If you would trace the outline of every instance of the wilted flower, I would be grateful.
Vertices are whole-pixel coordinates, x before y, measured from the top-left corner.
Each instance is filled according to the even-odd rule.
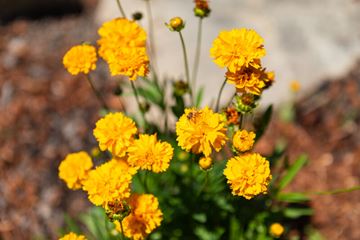
[[[97,58],[96,51],[95,47],[94,47],[90,45],[85,44],[81,45],[74,46],[64,55],[63,60],[63,64],[64,66],[70,74],[74,75],[78,75],[80,73],[88,74],[91,71],[96,69],[96,64]]]
[[[180,118],[176,124],[176,130],[178,145],[183,149],[198,154],[202,153],[206,156],[210,155],[212,151],[212,148],[217,152],[221,150],[227,139],[226,135],[226,131],[225,122],[221,114],[215,113],[207,107],[200,110],[193,108],[185,109],[185,112]]]
[[[242,196],[247,199],[250,199],[259,194],[263,193],[267,193],[267,188],[270,181],[272,177],[270,171],[269,162],[265,158],[260,155],[256,153],[250,153],[243,155],[234,157],[229,160],[224,171],[224,175],[226,176],[228,184],[229,184],[233,195]]]
[[[82,188],[83,181],[87,178],[89,172],[93,165],[91,158],[86,152],[82,151],[77,153],[68,154],[64,160],[60,163],[59,168],[59,178],[66,182],[68,188],[74,190]]]

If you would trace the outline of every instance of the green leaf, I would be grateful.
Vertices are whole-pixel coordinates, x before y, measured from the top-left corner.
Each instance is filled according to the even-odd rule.
[[[254,125],[255,125],[256,133],[256,137],[255,141],[258,141],[262,136],[265,132],[267,127],[270,122],[273,110],[273,106],[271,105],[269,105],[265,112],[262,114],[260,118],[256,121]]]
[[[175,106],[172,106],[171,108],[174,114],[177,118],[180,118],[183,113],[184,113],[185,105],[183,98],[184,97],[176,96],[174,95],[176,102]]]
[[[192,215],[193,219],[201,223],[206,223],[207,219],[207,217],[205,213],[196,213]]]
[[[139,94],[140,95],[145,98],[145,100],[149,101],[157,105],[161,108],[163,109],[164,108],[163,99],[161,94],[156,87],[152,85],[148,85],[146,88],[142,87],[138,87],[137,89]]]
[[[284,216],[290,218],[295,219],[304,216],[311,216],[313,213],[313,209],[307,208],[286,208],[284,211]]]
[[[287,202],[292,203],[298,203],[308,201],[311,199],[308,196],[303,194],[303,193],[294,192],[290,192],[288,193],[281,193],[276,196],[276,199],[279,201]]]
[[[307,156],[303,154],[304,155],[300,155],[297,160],[293,163],[287,171],[284,177],[280,180],[278,188],[279,191],[283,190],[294,178],[307,162],[308,160]]]
[[[201,87],[198,91],[196,95],[196,100],[195,105],[197,108],[200,107],[203,97],[204,89],[204,87]]]
[[[229,240],[236,240],[241,239],[242,232],[241,230],[241,226],[238,220],[233,216],[232,216],[230,220],[230,225],[229,230],[230,228],[229,235]]]
[[[79,234],[80,233],[81,233],[80,227],[77,224],[75,220],[71,218],[68,214],[65,213],[64,217],[65,225],[66,223],[67,232],[74,232]]]

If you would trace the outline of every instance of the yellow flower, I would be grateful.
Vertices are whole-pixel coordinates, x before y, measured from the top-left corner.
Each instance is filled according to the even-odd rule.
[[[99,146],[102,151],[109,150],[114,156],[121,157],[125,156],[127,149],[133,141],[133,136],[137,133],[137,129],[134,122],[131,118],[126,117],[123,113],[110,113],[96,122],[96,127],[93,132],[95,137],[99,143]]]
[[[207,107],[203,109],[199,110],[194,108],[186,109],[184,114],[180,118],[176,124],[176,130],[178,145],[183,149],[198,154],[202,153],[206,156],[210,155],[212,151],[212,147],[216,152],[219,152],[224,144],[225,144],[227,139],[226,134],[225,120],[221,114],[215,113]]]
[[[243,155],[234,157],[229,160],[224,171],[224,175],[226,176],[228,184],[229,184],[233,195],[242,196],[246,198],[246,199],[250,199],[257,195],[261,193],[267,193],[267,188],[270,181],[272,177],[270,171],[269,162],[265,158],[260,155],[256,153],[251,153]]]
[[[290,90],[291,88],[292,92],[296,93],[300,90],[301,86],[299,82],[295,80],[293,80],[292,82],[291,80],[290,86]]]
[[[173,156],[173,148],[169,143],[165,142],[158,141],[156,134],[152,135],[140,134],[139,139],[135,140],[133,144],[128,148],[128,162],[131,166],[135,167],[139,167],[141,169],[146,170],[150,170],[156,173],[166,171],[169,166],[169,163]]]
[[[129,197],[130,195],[130,188],[133,172],[126,167],[114,159],[99,166],[95,169],[89,172],[88,179],[84,182],[83,189],[85,191],[87,191],[89,199],[94,205],[101,206],[106,206],[106,203],[116,201],[114,200],[120,201]]]
[[[260,67],[259,59],[267,53],[263,47],[264,39],[253,30],[243,29],[235,29],[228,31],[224,31],[220,32],[219,36],[214,40],[212,48],[210,50],[210,55],[214,58],[214,62],[221,67],[227,67],[230,72],[235,72],[239,70],[243,67],[247,67],[252,66],[256,68]]]
[[[81,152],[69,154],[66,157],[60,164],[58,170],[59,168],[59,178],[66,182],[68,188],[74,190],[82,188],[83,181],[87,178],[89,172],[93,165],[92,161],[89,155],[86,152],[82,151]]]
[[[147,75],[149,71],[149,59],[146,53],[146,48],[119,48],[110,53],[107,62],[112,76],[119,75],[123,75],[128,76],[130,80],[136,80],[137,76],[143,77]]]
[[[88,74],[91,70],[95,70],[96,68],[96,63],[97,59],[96,50],[94,46],[84,44],[82,45],[78,45],[73,47],[64,55],[63,60],[63,64],[69,73],[73,75],[77,75],[80,73]]]
[[[256,136],[254,132],[249,132],[245,130],[240,130],[236,132],[233,137],[233,146],[234,146],[236,150],[243,152],[250,150],[253,147],[254,143],[255,136]]]
[[[159,203],[156,197],[150,194],[145,194],[139,195],[134,193],[129,200],[129,204],[131,208],[131,213],[126,217],[122,221],[123,228],[125,236],[132,239],[136,240],[140,240],[145,239],[147,235],[151,233],[155,228],[159,227],[163,218],[163,214],[159,208]],[[119,222],[115,222],[117,230],[121,232],[121,228]]]
[[[272,82],[272,79],[269,79],[269,77],[273,77],[273,73],[271,73],[265,72],[265,69],[260,68],[258,69],[251,67],[247,68],[243,68],[238,71],[235,72],[227,71],[226,75],[227,81],[228,83],[233,84],[234,84],[239,92],[244,92],[251,93],[256,95],[260,95],[263,89],[267,86],[267,82]]]
[[[207,170],[211,168],[213,162],[211,158],[209,157],[202,157],[201,159],[200,157],[199,164],[200,168],[204,170]]]
[[[284,231],[284,227],[279,223],[275,223],[271,224],[269,231],[272,236],[277,238],[281,236],[282,235]]]
[[[111,75],[123,75],[128,76],[131,80],[135,80],[139,76],[145,76],[149,71],[149,59],[146,53],[146,33],[136,22],[128,20],[124,18],[118,18],[104,23],[98,31],[101,38],[98,40],[99,48],[99,54],[109,65]]]
[[[81,235],[78,235],[72,232],[71,232],[67,234],[61,238],[58,239],[60,240],[86,240],[85,236]]]

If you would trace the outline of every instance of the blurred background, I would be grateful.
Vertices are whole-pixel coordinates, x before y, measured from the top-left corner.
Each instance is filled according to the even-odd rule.
[[[74,217],[88,208],[85,193],[69,191],[57,176],[57,167],[67,153],[83,150],[91,151],[96,145],[92,132],[100,107],[84,78],[70,76],[62,67],[62,56],[73,45],[86,41],[95,43],[97,38],[97,28],[105,21],[119,16],[115,0],[0,0],[0,239],[56,239],[63,224],[65,211]],[[205,103],[210,103],[214,99],[223,80],[224,70],[218,69],[209,57],[209,51],[212,41],[220,30],[243,27],[255,29],[265,40],[266,55],[264,65],[276,73],[276,84],[263,95],[262,106],[274,103],[278,113],[274,118],[265,137],[257,144],[257,150],[264,154],[271,152],[274,147],[286,145],[291,158],[305,152],[309,154],[311,161],[290,188],[299,191],[314,191],[350,187],[360,183],[360,1],[354,0],[214,0],[209,3],[212,10],[210,18],[204,20],[203,46],[197,85],[205,85]],[[190,60],[194,55],[196,38],[197,20],[193,15],[193,0],[151,0],[155,26],[157,67],[162,78],[183,79],[183,70],[180,43],[176,35],[170,32],[163,24],[172,17],[181,15],[187,23],[184,32]],[[360,192],[353,192],[329,196],[314,196],[311,203],[315,210],[315,215],[309,220],[325,239],[360,239]],[[100,62],[94,77],[97,87],[102,90],[112,108],[121,110],[121,105],[113,92],[116,82],[109,77],[105,64]],[[123,5],[129,17],[136,10],[145,13],[144,0],[122,0]],[[301,90],[296,94],[290,90],[289,84],[296,79],[301,85]],[[131,106],[133,98],[123,97],[122,102]],[[145,17],[141,22],[145,29],[148,25]]]

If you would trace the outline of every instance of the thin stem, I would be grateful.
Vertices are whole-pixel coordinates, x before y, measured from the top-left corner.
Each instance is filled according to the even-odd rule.
[[[215,111],[218,112],[219,108],[220,100],[222,93],[223,90],[225,86],[227,79],[225,78],[224,82],[223,82],[219,91],[216,103]]]
[[[93,91],[101,105],[105,110],[109,110],[109,108],[106,103],[103,97],[100,92],[96,89],[89,75],[87,74],[85,74],[85,77],[90,85]]]
[[[148,172],[145,172],[144,174],[143,181],[143,185],[145,193],[149,193],[148,186],[147,187],[147,182]]]
[[[244,116],[241,112],[239,118],[239,128],[242,129],[243,124]]]
[[[144,122],[144,127],[146,131],[147,125],[147,121],[146,121],[144,109],[142,108],[139,98],[138,93],[133,81],[130,80],[132,88],[133,91],[136,99],[136,101],[138,105],[138,107],[140,111]]]
[[[201,194],[205,189],[207,185],[208,181],[208,174],[209,174],[207,170],[206,169],[205,175],[206,173],[204,183],[202,187],[198,193],[197,197],[199,197]]]
[[[126,15],[124,10],[120,2],[120,0],[116,0],[117,4],[123,18],[126,18]]]
[[[120,223],[121,235],[121,240],[122,240],[126,239],[123,237],[125,236],[124,233],[122,222],[122,220],[120,220],[119,223]]]
[[[360,190],[360,186],[353,186],[355,187],[348,188],[338,189],[326,191],[312,192],[306,192],[303,194],[310,195],[331,195],[343,193],[346,193]]]
[[[150,0],[145,0],[146,4],[146,10],[148,18],[148,29],[149,35],[150,51],[152,60],[151,61],[151,68],[153,73],[154,79],[155,84],[156,82],[157,87],[159,87],[158,80],[157,68],[156,59],[156,50],[154,36],[154,28],[153,17],[152,13]]]
[[[190,78],[189,67],[187,55],[185,43],[182,34],[180,30],[179,33],[179,34],[182,46],[183,53],[184,57],[184,61],[186,77],[186,81],[189,87],[190,91],[191,105],[194,105],[193,96],[193,92],[190,83]]]
[[[197,40],[195,57],[192,74],[192,84],[193,90],[196,94],[195,88],[196,90],[196,82],[199,66],[201,50],[202,29],[202,26],[203,18],[199,18],[198,30],[197,35]]]

